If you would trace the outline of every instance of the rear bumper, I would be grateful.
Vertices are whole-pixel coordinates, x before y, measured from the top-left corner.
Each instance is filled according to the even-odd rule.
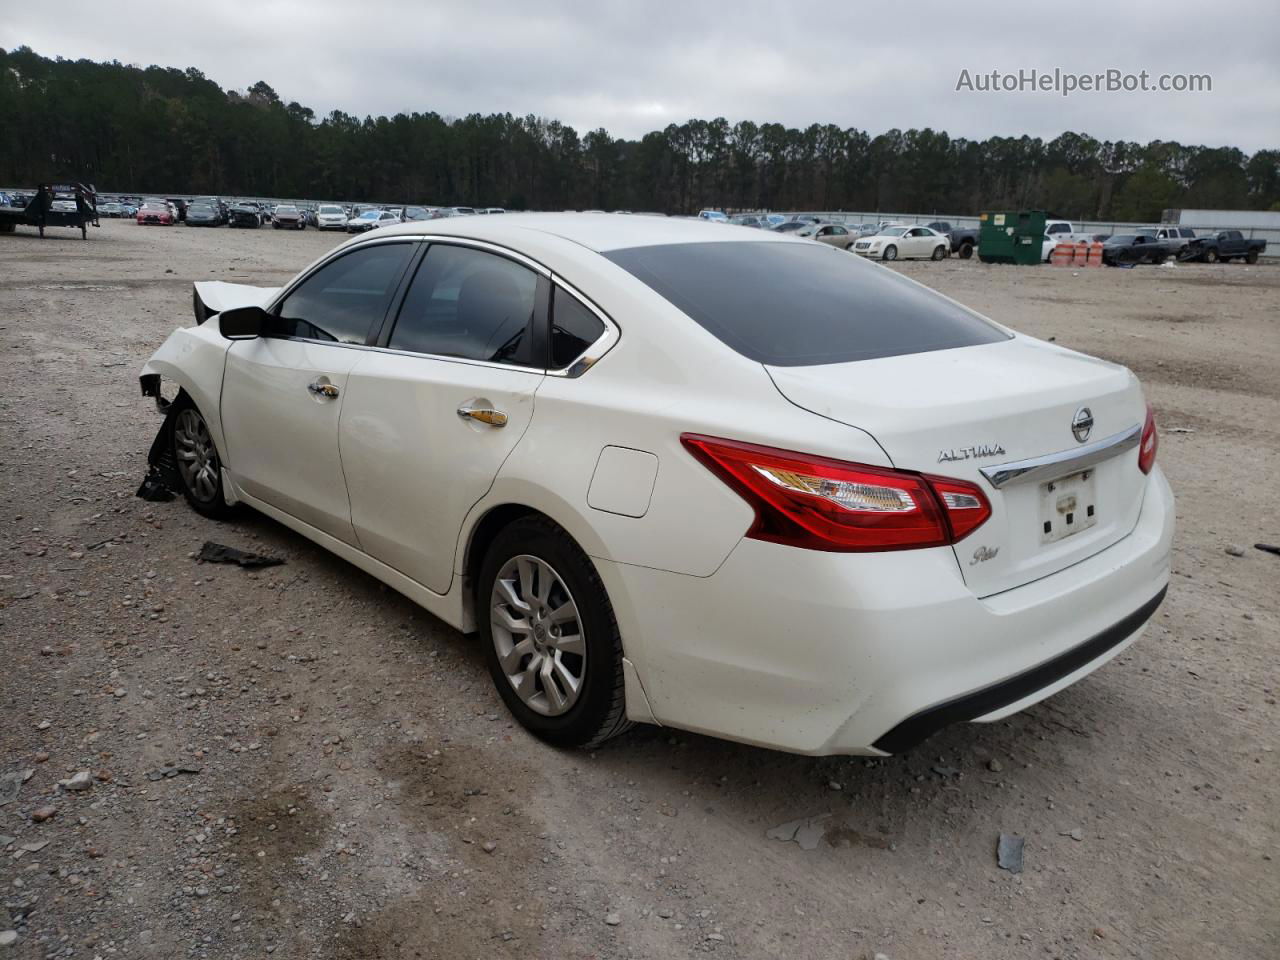
[[[905,749],[945,724],[961,720],[992,721],[1033,704],[1092,672],[1135,640],[1167,587],[1174,520],[1173,496],[1158,467],[1150,474],[1138,523],[1126,537],[1097,554],[1049,576],[980,600],[966,587],[951,548],[868,554],[827,554],[743,539],[713,576],[699,578],[596,559],[616,611],[627,657],[634,665],[653,714],[660,723],[797,753],[877,755]]]
[[[1003,710],[1024,700],[1034,702],[1044,696],[1041,692],[1095,661],[1103,662],[1113,648],[1136,636],[1163,601],[1167,592],[1167,585],[1138,610],[1079,645],[1037,666],[985,688],[928,708],[907,718],[874,742],[873,747],[885,753],[899,753],[909,749],[939,730],[953,723],[1006,715]]]

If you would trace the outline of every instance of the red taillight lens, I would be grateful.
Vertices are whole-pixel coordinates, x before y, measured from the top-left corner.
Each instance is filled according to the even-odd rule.
[[[991,506],[981,489],[974,484],[954,479],[927,475],[925,478],[940,501],[950,528],[950,542],[960,541],[980,526],[991,516]]]
[[[756,519],[746,536],[816,550],[843,552],[907,549],[946,545],[969,534],[990,516],[991,508],[981,489],[968,482],[846,462],[702,435],[684,434],[680,440],[692,454],[755,508]]]
[[[1155,463],[1158,446],[1158,433],[1154,414],[1150,405],[1148,403],[1139,449],[1138,464],[1142,474],[1149,474]]]

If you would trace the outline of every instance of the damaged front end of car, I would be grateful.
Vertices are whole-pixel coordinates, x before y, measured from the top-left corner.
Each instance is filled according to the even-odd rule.
[[[141,394],[153,400],[163,420],[148,453],[148,472],[137,494],[146,500],[167,500],[182,486],[173,453],[173,427],[176,414],[189,405],[198,408],[209,428],[211,437],[223,464],[227,463],[225,439],[222,432],[220,414],[220,394],[227,351],[232,342],[223,336],[215,318],[224,311],[246,306],[264,306],[273,299],[279,289],[204,280],[193,285],[193,312],[196,325],[175,330],[145,364],[139,375]],[[166,397],[166,387],[174,393]]]

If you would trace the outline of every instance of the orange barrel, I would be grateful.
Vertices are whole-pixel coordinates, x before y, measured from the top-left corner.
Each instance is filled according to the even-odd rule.
[[[1076,266],[1088,266],[1089,243],[1085,242],[1077,242],[1074,246],[1073,264]]]
[[[1053,266],[1060,267],[1071,266],[1074,258],[1075,244],[1068,242],[1060,242],[1053,250],[1051,254],[1051,262]]]
[[[1103,243],[1095,241],[1088,244],[1088,252],[1087,265],[1093,267],[1102,267],[1102,259]]]

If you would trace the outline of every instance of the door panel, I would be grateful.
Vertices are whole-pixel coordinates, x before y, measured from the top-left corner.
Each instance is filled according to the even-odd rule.
[[[238,485],[249,495],[262,500],[348,543],[355,544],[344,477],[337,444],[338,424],[351,370],[363,352],[337,345],[298,340],[267,337],[233,343],[229,351],[222,394],[221,413],[228,449],[229,468]],[[339,390],[336,398],[313,392],[311,384],[329,385]]]
[[[501,465],[526,430],[533,414],[535,392],[544,375],[541,370],[483,365],[389,352],[364,352],[348,380],[338,442],[346,474],[354,528],[364,551],[438,593],[446,593],[451,586],[458,535],[467,511],[488,491]],[[506,415],[505,426],[496,426],[459,415],[458,409],[466,405],[491,408]]]

